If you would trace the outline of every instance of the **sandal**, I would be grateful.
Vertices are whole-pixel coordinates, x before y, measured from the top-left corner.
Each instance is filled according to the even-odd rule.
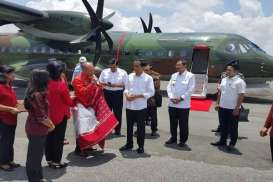
[[[55,163],[51,163],[49,166],[50,168],[55,169],[60,169],[65,168],[69,165],[66,163],[58,163],[60,164]]]
[[[0,169],[7,172],[11,172],[15,170],[9,165],[2,165],[1,164]]]

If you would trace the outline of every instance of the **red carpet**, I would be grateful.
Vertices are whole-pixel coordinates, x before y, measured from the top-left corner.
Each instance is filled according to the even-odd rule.
[[[206,99],[202,100],[198,99],[191,99],[191,110],[194,111],[200,111],[209,112],[211,107],[213,103],[213,101],[211,100]]]

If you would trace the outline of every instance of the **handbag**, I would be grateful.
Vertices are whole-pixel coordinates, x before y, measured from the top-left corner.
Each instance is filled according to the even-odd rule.
[[[155,97],[156,105],[156,107],[162,107],[162,94],[158,92],[157,92],[154,97]]]
[[[242,122],[249,122],[248,115],[249,117],[250,109],[245,109],[242,105],[240,110],[239,121]]]

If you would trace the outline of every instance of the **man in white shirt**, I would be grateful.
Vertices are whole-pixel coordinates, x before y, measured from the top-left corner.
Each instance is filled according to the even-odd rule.
[[[220,141],[211,144],[215,146],[226,146],[228,136],[230,136],[231,140],[227,148],[228,151],[232,151],[237,143],[238,135],[238,124],[240,111],[246,89],[246,84],[243,79],[242,80],[238,74],[239,66],[236,62],[232,62],[232,63],[228,65],[226,71],[227,77],[223,78],[219,87],[218,97],[216,104],[216,109],[219,110],[219,116],[221,120],[222,124],[221,129],[221,134]]]
[[[133,63],[133,68],[134,72],[129,75],[125,88],[124,94],[126,98],[126,105],[127,127],[127,144],[120,148],[121,151],[125,151],[133,149],[133,127],[134,123],[137,123],[137,142],[139,147],[137,151],[139,154],[144,153],[145,128],[145,124],[147,104],[147,100],[155,94],[154,84],[153,82],[153,78],[144,72],[141,61],[136,59]]]
[[[86,62],[87,64],[87,58],[83,56],[79,58],[79,65],[78,63],[73,72],[73,73],[71,81],[71,84],[74,79],[75,78],[81,73],[83,69],[83,66]]]
[[[126,71],[122,69],[118,68],[118,64],[115,59],[113,59],[109,61],[109,68],[102,71],[101,75],[100,76],[99,81],[104,87],[104,95],[108,105],[111,111],[113,111],[116,117],[119,122],[119,124],[115,129],[115,135],[120,136],[121,134],[122,115],[123,103],[123,93],[127,79],[128,76]]]
[[[166,143],[167,145],[177,143],[177,128],[179,123],[180,135],[180,140],[179,147],[185,147],[188,139],[189,133],[189,128],[188,124],[189,120],[189,115],[191,104],[190,106],[191,100],[191,96],[195,88],[195,76],[191,72],[187,71],[187,61],[183,60],[179,60],[176,64],[177,73],[174,73],[171,78],[167,87],[167,91],[169,99],[169,115],[170,119],[171,137]]]

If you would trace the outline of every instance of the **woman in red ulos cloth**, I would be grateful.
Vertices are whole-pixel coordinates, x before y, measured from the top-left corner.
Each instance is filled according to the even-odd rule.
[[[83,68],[83,72],[73,80],[72,84],[76,98],[78,112],[74,112],[74,118],[76,118],[77,142],[81,150],[82,151],[91,147],[97,144],[104,150],[105,139],[107,135],[111,133],[118,123],[114,115],[110,110],[104,98],[102,87],[97,83],[97,79],[94,75],[94,66],[90,63],[86,63]],[[92,116],[92,111],[94,113]],[[91,117],[94,116],[94,118]]]

